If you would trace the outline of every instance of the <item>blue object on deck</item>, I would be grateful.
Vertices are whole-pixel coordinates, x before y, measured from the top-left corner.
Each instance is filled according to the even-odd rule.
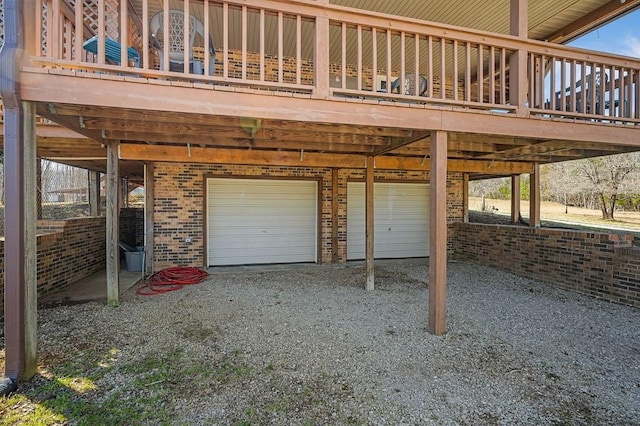
[[[107,37],[105,39],[105,59],[113,63],[120,65],[121,55],[121,43]],[[83,48],[89,52],[96,54],[98,53],[98,37],[97,35],[84,42]],[[140,55],[133,47],[127,47],[128,60],[135,62],[135,66],[139,68],[141,66],[140,59]]]

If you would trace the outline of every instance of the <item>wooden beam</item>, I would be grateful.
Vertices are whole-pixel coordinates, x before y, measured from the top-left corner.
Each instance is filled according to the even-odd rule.
[[[107,141],[107,171],[106,198],[107,202],[106,211],[106,257],[107,289],[107,302],[109,306],[119,306],[119,275],[120,265],[119,242],[119,171],[118,148],[118,141]]]
[[[366,159],[364,155],[349,154],[305,153],[285,151],[268,151],[210,148],[131,144],[119,144],[120,160],[136,160],[143,161],[193,163],[259,165],[315,167],[328,167],[366,169]],[[448,160],[448,170],[454,172],[483,173],[499,175],[508,175],[526,173],[531,173],[532,168],[531,164],[523,162],[506,162],[487,160]],[[428,171],[431,163],[424,158],[408,157],[382,156],[375,159],[376,168],[388,170],[419,170]]]
[[[520,175],[513,175],[511,178],[511,223],[519,223],[520,213]]]
[[[640,0],[612,0],[597,9],[587,14],[557,31],[548,37],[547,41],[560,44],[565,43],[595,28],[640,6]]]
[[[533,171],[530,175],[530,216],[529,221],[530,227],[539,228],[540,226],[540,205],[541,201],[540,194],[540,165],[536,162],[533,167]]]
[[[366,247],[365,259],[366,269],[366,290],[370,291],[374,290],[374,207],[374,157],[372,156],[367,157],[366,170],[365,195],[365,217],[366,225],[365,229]]]
[[[441,130],[450,132],[488,134],[539,139],[558,139],[560,134],[564,140],[579,141],[587,140],[619,145],[622,140],[628,145],[640,146],[635,126],[606,126],[560,120],[551,120],[461,109],[446,109],[430,107],[418,108],[403,108],[400,114],[398,106],[347,102],[299,97],[269,96],[257,93],[233,92],[234,102],[229,102],[230,92],[221,90],[206,90],[195,88],[161,86],[142,79],[146,82],[99,80],[69,75],[47,74],[22,71],[21,76],[21,87],[24,100],[67,103],[82,102],[89,105],[130,105],[128,110],[117,109],[121,114],[133,110],[146,110],[151,116],[162,111],[175,117],[185,114],[200,114],[204,111],[215,111],[217,116],[237,117],[242,115],[256,117],[262,120],[288,120],[296,116],[300,122],[322,123],[326,126],[347,126],[353,129],[364,128],[389,128],[421,130]],[[93,93],[90,98],[85,93]]]
[[[144,222],[145,234],[145,270],[146,274],[152,274],[154,271],[154,219],[154,197],[155,189],[154,174],[155,166],[153,162],[147,162],[145,165],[145,177],[144,181],[145,197],[145,218]]]
[[[443,334],[446,330],[446,291],[447,269],[447,199],[446,195],[447,189],[447,132],[433,131],[431,137],[431,146],[430,197],[430,240],[429,263],[429,297],[428,328],[430,333],[438,335]]]
[[[407,138],[391,138],[391,142],[386,146],[379,147],[375,149],[374,155],[377,156],[390,152],[407,145],[422,141],[428,141],[430,136],[430,132],[418,132],[419,134],[415,136]]]

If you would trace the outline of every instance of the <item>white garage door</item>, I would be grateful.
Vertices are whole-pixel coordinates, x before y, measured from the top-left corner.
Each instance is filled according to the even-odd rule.
[[[307,262],[315,262],[317,247],[317,185],[316,181],[232,179],[210,178],[207,182],[208,266],[228,265]]]
[[[403,183],[374,183],[374,258],[392,258],[425,257],[429,255],[429,188],[428,184]],[[365,183],[349,182],[347,188],[347,260],[365,259]]]

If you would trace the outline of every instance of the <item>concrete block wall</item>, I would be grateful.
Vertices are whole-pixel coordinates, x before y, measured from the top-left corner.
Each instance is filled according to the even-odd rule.
[[[205,191],[206,177],[296,178],[318,180],[321,193],[320,261],[324,263],[331,262],[333,253],[332,182],[332,168],[326,168],[225,165],[156,163],[154,173],[155,194],[154,215],[154,270],[180,265],[202,267],[205,263]],[[341,169],[338,174],[338,262],[345,262],[347,254],[346,228],[347,202],[347,181],[364,179],[364,171]],[[451,224],[462,219],[462,174],[450,173],[448,185],[448,219]],[[428,172],[375,170],[376,181],[413,181],[428,182],[429,176]],[[185,237],[193,238],[191,243],[185,243]],[[451,239],[449,247],[454,247]]]
[[[455,223],[454,228],[454,246],[455,256],[504,270],[522,276],[548,283],[554,286],[610,301],[633,306],[640,307],[640,247],[633,245],[633,235],[622,236],[614,234],[567,230],[469,223]]]

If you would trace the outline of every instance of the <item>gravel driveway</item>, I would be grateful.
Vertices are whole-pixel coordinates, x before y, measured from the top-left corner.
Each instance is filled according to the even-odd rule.
[[[427,332],[427,269],[425,260],[376,262],[376,291],[365,292],[363,265],[350,263],[347,267],[308,265],[290,266],[270,271],[264,268],[215,270],[204,283],[161,296],[141,297],[130,290],[117,310],[97,303],[40,310],[40,350],[45,358],[78,345],[110,354],[110,369],[95,383],[105,395],[131,383],[131,370],[118,365],[147,365],[152,354],[178,354],[181,360],[171,381],[164,379],[138,386],[141,390],[161,389],[174,421],[194,424],[640,424],[640,310],[595,300],[474,264],[453,261],[449,263],[447,334],[435,337]]]

